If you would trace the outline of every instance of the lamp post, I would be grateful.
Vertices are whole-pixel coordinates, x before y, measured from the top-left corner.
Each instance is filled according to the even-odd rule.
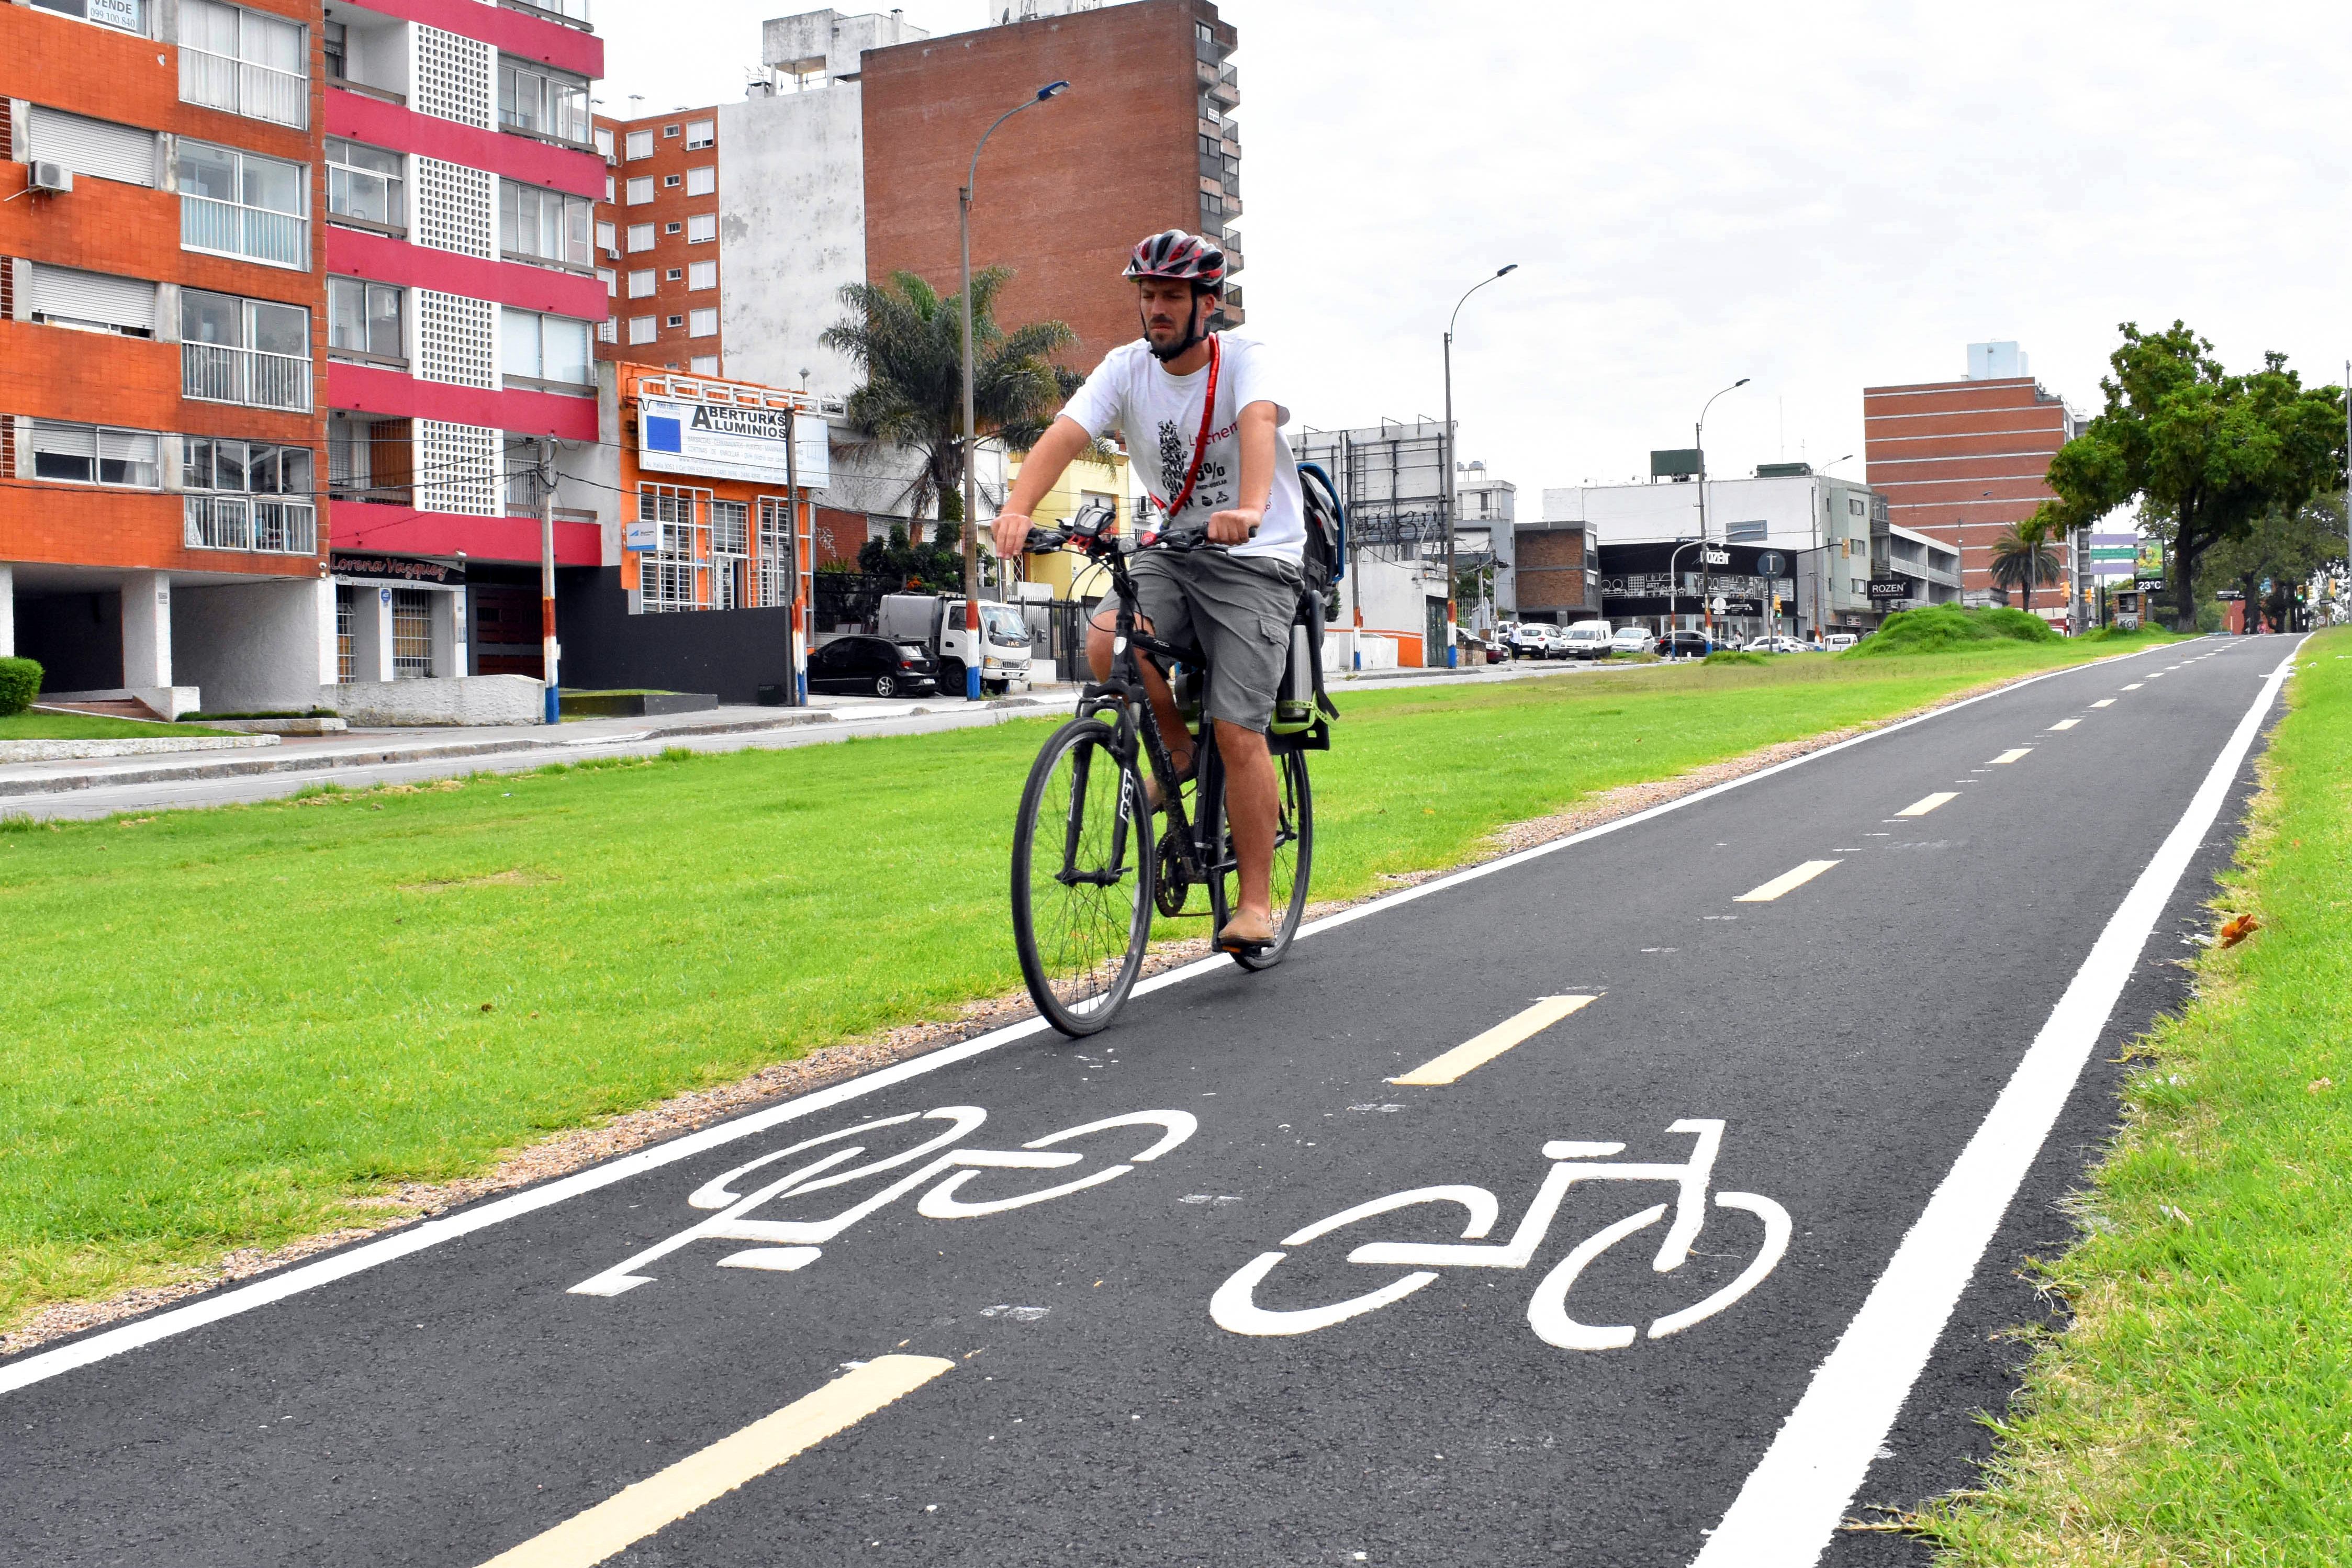
[[[1020,110],[1058,96],[1070,87],[1067,79],[1042,86],[1033,96],[1000,115],[976,142],[965,184],[959,192],[961,258],[962,495],[964,518],[961,531],[967,639],[966,700],[979,701],[982,692],[976,500],[975,430],[970,224],[979,156],[994,131]]]
[[[1959,595],[1959,605],[1966,609],[1965,561],[1964,536],[1965,514],[1956,511],[1955,523],[1955,549],[1956,554],[1955,572]],[[1992,491],[1981,492],[1979,499],[1991,499]]]
[[[1444,337],[1444,363],[1445,417],[1445,479],[1444,499],[1445,522],[1444,577],[1446,613],[1446,667],[1457,666],[1455,585],[1455,440],[1451,390],[1451,350],[1454,324],[1464,302],[1478,289],[1517,269],[1517,264],[1508,264],[1473,286],[1457,300]]]
[[[1688,541],[1678,543],[1670,554],[1668,577],[1669,586],[1669,614],[1666,630],[1669,649],[1673,648],[1672,635],[1676,629],[1672,624],[1676,616],[1678,576],[1676,564],[1683,551],[1696,546],[1703,547],[1704,541]]]
[[[1804,556],[1822,552],[1828,547],[1823,542],[1823,531],[1821,515],[1814,515],[1809,518],[1813,543],[1806,551],[1795,552],[1796,560],[1801,561]],[[1822,632],[1822,572],[1818,563],[1815,570],[1814,618],[1817,636]],[[1815,476],[1826,476],[1828,469],[1851,459],[1856,454],[1847,454],[1814,468]],[[1803,577],[1798,574],[1794,580],[1800,595],[1796,616],[1801,630],[1803,619],[1802,598]],[[1823,497],[1825,511],[1829,505],[1829,498]],[[1779,636],[1777,626],[1773,635]]]
[[[1706,515],[1706,470],[1704,444],[1704,422],[1713,402],[1728,392],[1748,384],[1750,378],[1743,377],[1711,396],[1703,406],[1696,426],[1696,444],[1698,457],[1699,515],[1699,539],[1702,564],[1702,609],[1704,627],[1710,649],[1713,642],[1711,565],[1705,548],[1708,535]]]

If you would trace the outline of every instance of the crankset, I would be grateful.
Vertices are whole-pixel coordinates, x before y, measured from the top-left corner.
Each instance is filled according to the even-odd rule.
[[[1163,916],[1173,918],[1182,915],[1192,882],[1181,829],[1172,823],[1160,838],[1157,851],[1157,869],[1154,905]]]

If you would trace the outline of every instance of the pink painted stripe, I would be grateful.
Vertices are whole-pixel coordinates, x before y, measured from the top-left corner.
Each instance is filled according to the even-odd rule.
[[[353,502],[330,502],[331,539],[336,550],[363,549],[408,555],[449,556],[463,551],[470,562],[537,562],[540,558],[540,528],[535,519],[420,512],[407,508]],[[602,563],[601,530],[597,524],[558,521],[553,526],[556,564],[566,566],[595,566]]]
[[[492,44],[505,53],[541,61],[593,79],[604,76],[604,42],[597,35],[476,0],[368,0],[370,9]]]
[[[330,85],[325,91],[324,128],[327,134],[361,141],[396,151],[417,153],[517,180],[595,198],[604,196],[605,164],[598,154],[550,145],[525,136],[482,129],[416,112],[407,108]],[[488,10],[476,0],[465,0],[475,8]]]
[[[331,225],[326,230],[328,270],[334,273],[409,287],[421,287],[517,307],[601,322],[610,311],[605,288],[602,280],[513,262],[488,261]]]
[[[570,440],[593,441],[598,438],[598,399],[523,390],[488,390],[424,381],[404,374],[370,365],[333,363],[328,368],[326,395],[330,407],[392,417],[423,417],[493,428],[521,435],[545,435]]]

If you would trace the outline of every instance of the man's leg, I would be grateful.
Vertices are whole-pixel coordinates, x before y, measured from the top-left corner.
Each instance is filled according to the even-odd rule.
[[[1191,763],[1192,744],[1164,675],[1149,658],[1139,658],[1150,700],[1172,764],[1180,773]],[[1112,644],[1115,637],[1115,610],[1107,608],[1099,610],[1088,624],[1087,658],[1097,681],[1108,679],[1113,657]],[[1152,626],[1148,619],[1139,616],[1139,627],[1149,635]]]
[[[1239,869],[1240,891],[1238,914],[1254,916],[1271,924],[1270,875],[1278,810],[1278,782],[1264,734],[1222,720],[1216,721],[1218,753],[1225,773],[1225,799],[1229,827]]]

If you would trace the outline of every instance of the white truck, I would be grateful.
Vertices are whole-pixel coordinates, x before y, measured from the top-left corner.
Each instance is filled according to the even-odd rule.
[[[1583,660],[1606,659],[1611,655],[1612,628],[1607,621],[1590,620],[1573,624],[1562,629],[1558,647],[1561,657]]]
[[[1016,606],[991,602],[981,603],[981,645],[975,653],[966,624],[965,601],[961,596],[905,594],[886,595],[878,602],[877,634],[896,643],[919,645],[935,662],[941,696],[959,696],[966,690],[968,670],[976,664],[981,671],[983,692],[1002,694],[1016,686],[1026,689],[1030,678],[1031,643],[1027,622]]]

